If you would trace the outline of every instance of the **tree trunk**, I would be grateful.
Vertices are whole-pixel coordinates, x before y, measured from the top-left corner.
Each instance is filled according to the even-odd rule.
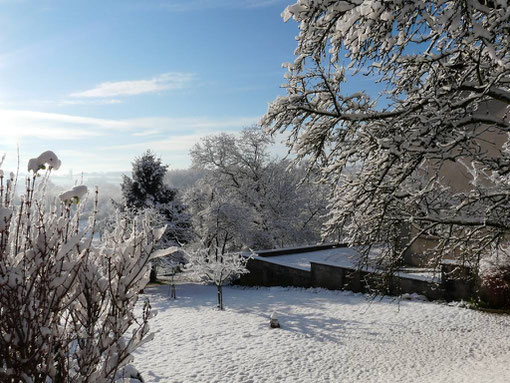
[[[223,310],[223,302],[222,289],[222,285],[217,285],[218,302],[217,306],[219,310]]]
[[[172,275],[171,284],[171,299],[177,299],[176,296],[176,288],[174,280],[174,275]]]
[[[157,274],[156,265],[152,265],[151,268],[150,274],[150,278],[149,283],[153,283],[157,282]]]

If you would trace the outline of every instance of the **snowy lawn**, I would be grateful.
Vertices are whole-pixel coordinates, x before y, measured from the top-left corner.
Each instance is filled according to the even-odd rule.
[[[155,339],[137,351],[134,363],[147,382],[424,382],[510,382],[510,316],[484,313],[449,305],[416,301],[401,301],[399,305],[395,300],[369,301],[365,295],[348,292],[292,288],[254,288],[224,287],[225,312],[214,310],[217,292],[213,286],[186,284],[177,286],[178,301],[169,300],[169,286],[147,287],[146,292],[158,314],[152,321],[151,329],[156,333]],[[269,317],[273,309],[277,311],[282,329],[269,329]]]

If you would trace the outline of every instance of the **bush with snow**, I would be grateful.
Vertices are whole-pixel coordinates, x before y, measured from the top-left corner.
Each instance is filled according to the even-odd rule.
[[[42,155],[30,161],[25,194],[19,198],[15,195],[12,180],[4,181],[2,172],[0,181],[0,382],[112,382],[119,371],[133,359],[131,352],[150,339],[148,321],[151,315],[149,303],[145,304],[141,319],[133,314],[139,291],[147,284],[149,276],[149,261],[165,229],[154,230],[142,216],[128,222],[117,215],[114,231],[106,233],[101,243],[93,241],[95,229],[95,213],[89,220],[86,229],[80,230],[81,207],[80,203],[87,191],[85,186],[74,188],[48,206],[44,201],[45,182],[52,170],[60,167],[60,160],[52,151],[50,155]],[[37,172],[47,166],[46,175],[38,182]]]

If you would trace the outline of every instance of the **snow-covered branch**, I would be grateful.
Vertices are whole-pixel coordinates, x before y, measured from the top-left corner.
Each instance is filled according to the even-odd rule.
[[[285,21],[292,19],[300,24],[294,63],[286,63],[286,94],[272,102],[261,123],[269,133],[288,130],[288,144],[298,158],[322,169],[322,181],[333,189],[327,233],[340,229],[351,244],[366,245],[384,242],[393,254],[387,253],[390,265],[397,266],[409,241],[418,233],[434,235],[440,241],[435,250],[438,255],[473,254],[476,260],[480,255],[482,244],[498,243],[508,237],[510,226],[507,196],[510,167],[509,135],[510,75],[510,30],[508,26],[508,1],[398,0],[298,0],[281,14]],[[367,94],[365,89],[354,89],[361,75],[368,75],[384,89],[379,95]],[[463,162],[474,163],[476,177],[463,166]]]

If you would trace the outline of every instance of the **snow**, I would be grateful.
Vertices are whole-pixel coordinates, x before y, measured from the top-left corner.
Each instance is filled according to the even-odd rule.
[[[359,254],[355,249],[346,247],[338,248],[284,255],[268,256],[263,257],[259,256],[255,256],[254,259],[287,266],[303,270],[310,271],[311,267],[310,262],[333,265],[341,267],[354,268],[356,267]]]
[[[48,150],[40,154],[37,158],[33,158],[29,160],[27,168],[29,172],[37,173],[41,169],[45,169],[46,164],[51,168],[57,170],[61,167],[61,161],[56,154],[52,151]]]
[[[73,200],[78,202],[83,199],[83,197],[88,193],[88,189],[87,186],[83,185],[78,185],[76,186],[75,186],[71,189],[64,192],[59,195],[59,197],[62,202],[69,202],[73,201]]]
[[[412,296],[398,303],[395,299],[369,300],[365,295],[342,291],[329,291],[320,289],[224,287],[226,311],[215,311],[216,291],[214,286],[185,284],[178,286],[177,300],[169,300],[169,286],[150,287],[145,290],[153,308],[160,312],[151,321],[151,329],[156,332],[155,339],[135,352],[134,365],[141,373],[146,382],[343,382],[505,382],[510,381],[510,367],[509,316],[485,313],[449,305],[413,300]],[[282,329],[270,329],[269,324],[270,314],[276,310]]]

